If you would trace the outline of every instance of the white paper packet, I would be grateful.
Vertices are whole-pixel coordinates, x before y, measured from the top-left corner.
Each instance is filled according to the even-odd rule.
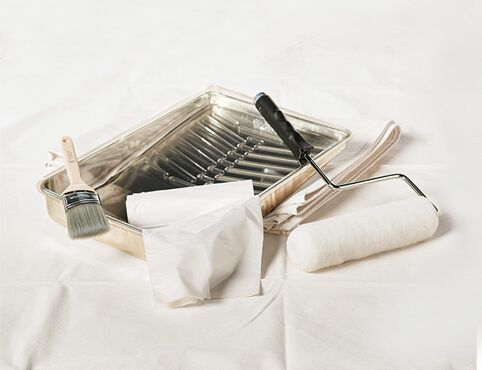
[[[142,230],[153,291],[156,300],[170,307],[180,306],[211,298],[228,298],[255,295],[259,293],[261,250],[263,236],[262,221],[258,197],[252,197],[235,204],[192,219],[177,221],[166,226]]]
[[[130,222],[143,228],[144,246],[155,300],[169,307],[178,307],[211,298],[225,298],[246,297],[259,294],[263,235],[261,210],[258,197],[254,196],[251,181],[237,182],[135,194],[127,197],[127,211]]]

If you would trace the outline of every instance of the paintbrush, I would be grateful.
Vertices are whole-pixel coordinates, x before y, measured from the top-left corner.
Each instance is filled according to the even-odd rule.
[[[65,165],[70,184],[62,194],[62,199],[66,216],[69,236],[73,239],[84,238],[90,237],[102,234],[108,231],[110,227],[102,208],[99,197],[95,190],[86,184],[82,179],[76,154],[72,139],[69,137],[63,137],[61,141],[65,160]]]

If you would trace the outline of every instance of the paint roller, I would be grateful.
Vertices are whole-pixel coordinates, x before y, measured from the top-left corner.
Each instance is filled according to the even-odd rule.
[[[415,197],[380,205],[339,216],[301,225],[290,234],[287,241],[288,257],[302,270],[310,272],[382,252],[408,246],[429,238],[436,232],[439,223],[438,210],[407,175],[397,173],[375,177],[343,184],[335,184],[329,179],[310,154],[313,148],[295,129],[268,95],[259,92],[254,99],[255,106],[268,123],[291,151],[301,165],[310,164],[328,186],[334,191],[356,188],[363,185],[390,180],[402,180],[416,193]]]

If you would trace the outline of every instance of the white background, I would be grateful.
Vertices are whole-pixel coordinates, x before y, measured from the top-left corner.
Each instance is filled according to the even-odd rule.
[[[237,369],[473,369],[476,365],[476,325],[481,316],[482,259],[480,201],[482,126],[482,7],[480,1],[241,1],[34,1],[0,0],[0,52],[1,314],[1,369],[156,369],[160,368]],[[186,309],[164,310],[154,307],[145,263],[94,241],[71,242],[63,229],[48,218],[43,200],[34,184],[46,173],[47,150],[55,146],[62,135],[80,136],[106,125],[119,132],[212,83],[252,95],[263,89],[283,106],[333,122],[358,134],[377,131],[390,118],[402,125],[403,138],[397,150],[377,170],[406,172],[429,194],[443,212],[437,237],[426,243],[313,274],[300,273],[286,260],[284,238],[267,236],[264,247],[262,296],[238,300],[217,300]],[[316,217],[362,208],[401,194],[387,184],[380,188],[359,190],[342,195]]]

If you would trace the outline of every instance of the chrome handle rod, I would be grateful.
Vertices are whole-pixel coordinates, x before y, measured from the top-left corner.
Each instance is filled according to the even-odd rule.
[[[327,176],[312,157],[308,154],[305,154],[304,157],[311,165],[320,176],[330,189],[337,190],[342,190],[355,188],[363,185],[396,179],[402,180],[418,195],[427,198],[426,196],[414,182],[407,176],[403,174],[398,173],[379,176],[361,180],[358,180],[351,182],[343,184],[334,184]],[[438,211],[437,207],[433,205],[436,210]]]

